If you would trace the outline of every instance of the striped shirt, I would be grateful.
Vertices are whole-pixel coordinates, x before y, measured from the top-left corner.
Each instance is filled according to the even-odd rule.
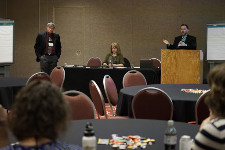
[[[198,132],[196,136],[193,144],[192,147],[193,150],[225,150],[225,119],[221,119],[215,118],[217,119],[214,119],[209,123],[204,126],[202,130]]]

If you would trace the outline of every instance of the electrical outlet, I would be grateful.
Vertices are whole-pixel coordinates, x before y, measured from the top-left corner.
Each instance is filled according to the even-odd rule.
[[[80,49],[79,51],[78,49],[76,52],[76,56],[77,54],[79,56],[81,53]]]

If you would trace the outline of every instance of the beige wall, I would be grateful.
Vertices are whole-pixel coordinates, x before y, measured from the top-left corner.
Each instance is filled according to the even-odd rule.
[[[185,23],[189,25],[190,29],[190,34],[197,37],[197,49],[206,50],[206,25],[209,23],[225,22],[225,0],[190,0],[186,1],[174,0],[24,0],[20,1],[16,0],[0,0],[0,18],[8,18],[15,21],[15,40],[14,63],[11,67],[11,76],[24,77],[28,77],[32,74],[40,70],[39,63],[35,63],[35,56],[33,47],[37,33],[45,31],[46,22],[54,21],[56,24],[56,28],[55,32],[60,34],[62,45],[62,54],[58,65],[64,65],[65,62],[69,64],[84,65],[91,56],[98,56],[103,60],[105,56],[109,51],[109,47],[112,42],[119,42],[123,55],[129,59],[135,66],[139,66],[139,59],[144,58],[149,58],[153,57],[160,58],[160,52],[161,48],[166,48],[161,39],[166,39],[173,42],[175,36],[179,35],[179,28],[180,24]],[[204,68],[205,77],[208,71],[208,66],[205,61]]]

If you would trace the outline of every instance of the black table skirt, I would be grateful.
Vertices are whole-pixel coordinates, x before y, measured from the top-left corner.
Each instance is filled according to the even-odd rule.
[[[121,116],[128,116],[132,118],[133,116],[132,110],[131,108],[132,100],[134,96],[137,92],[143,88],[148,87],[154,87],[159,88],[166,92],[173,102],[174,108],[173,116],[173,120],[178,121],[185,122],[194,121],[195,119],[195,104],[197,100],[201,94],[198,94],[181,92],[181,89],[197,89],[208,90],[209,88],[208,84],[150,84],[152,85],[141,86],[137,86],[129,87],[122,89],[121,90],[119,94],[119,99],[118,101],[116,113]]]
[[[24,86],[25,86],[26,82],[27,82],[27,78],[19,78],[7,77],[3,77],[5,78],[0,78],[0,104],[2,104],[4,108],[9,109],[10,109],[13,102],[13,100],[19,90]]]
[[[65,67],[65,79],[63,87],[65,91],[70,90],[77,90],[82,92],[90,96],[89,89],[89,84],[90,80],[95,80],[96,82],[99,86],[102,92],[104,97],[105,97],[103,85],[103,79],[104,75],[110,75],[114,81],[117,87],[118,93],[122,86],[122,81],[124,74],[128,71],[132,69],[128,68],[117,68],[109,69],[95,68]],[[27,82],[27,78],[22,78],[6,77],[4,78],[0,78],[0,104],[2,104],[4,108],[9,109],[10,109],[13,102],[14,97],[21,87],[25,86],[26,82]],[[159,83],[160,81],[160,70],[156,69],[136,69],[139,71],[143,73],[148,83],[148,84]]]
[[[105,97],[104,92],[103,82],[103,78],[105,75],[109,75],[114,81],[117,88],[118,92],[123,88],[122,84],[123,76],[132,68],[115,68],[111,69],[95,68],[75,67],[65,67],[65,80],[63,86],[63,87],[65,91],[72,90],[77,90],[82,92],[90,96],[89,89],[89,84],[90,80],[94,80],[98,85],[102,92],[104,97]],[[148,84],[155,84],[160,83],[160,70],[156,69],[142,69],[138,68],[140,69],[134,69],[139,71],[144,75],[146,79]]]

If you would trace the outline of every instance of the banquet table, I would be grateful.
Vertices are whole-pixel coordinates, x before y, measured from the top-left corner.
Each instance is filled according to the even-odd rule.
[[[27,81],[27,78],[23,78],[9,77],[2,77],[4,78],[0,78],[0,104],[3,105],[4,108],[9,109],[10,109],[13,102],[13,100],[16,94],[19,90],[21,87],[22,89],[23,85],[24,87]]]
[[[85,125],[88,121],[92,122],[94,128],[95,134],[97,138],[110,139],[112,138],[111,134],[118,134],[118,136],[137,135],[148,138],[151,138],[156,140],[155,144],[151,146],[147,147],[147,149],[156,150],[163,150],[164,146],[163,142],[164,132],[167,126],[167,121],[154,120],[134,119],[97,119],[93,120],[85,120],[73,121],[69,129],[66,133],[67,133],[62,139],[67,142],[76,144],[81,145],[81,139],[83,135],[83,131],[85,130]],[[199,125],[191,125],[191,124],[175,122],[175,128],[177,129],[177,133],[178,139],[183,135],[189,135],[193,138],[194,138],[199,129]],[[98,145],[97,148],[99,150],[113,149],[108,145]],[[179,144],[178,145],[177,143],[176,149],[178,150],[179,148]]]
[[[147,146],[146,150],[150,149],[151,150],[163,150],[164,148],[163,140],[164,136],[164,133],[167,126],[167,121],[142,119],[92,119],[88,120],[80,120],[72,121],[68,126],[68,130],[60,136],[60,140],[65,142],[69,144],[73,144],[77,145],[82,146],[82,141],[83,131],[85,130],[85,126],[87,122],[91,122],[93,125],[94,130],[97,141],[99,138],[106,139],[112,139],[112,134],[116,134],[121,137],[123,136],[134,135],[139,135],[139,136],[148,138],[155,139],[155,144],[154,142],[152,146]],[[190,138],[194,138],[199,129],[199,125],[189,124],[187,123],[175,122],[174,125],[176,129],[177,133],[177,141],[176,150],[179,150],[179,140],[182,135],[188,135],[192,137]],[[110,145],[97,145],[97,150],[108,150],[112,149]],[[10,140],[15,143],[15,137],[14,139],[11,135]],[[142,148],[137,148],[140,149]]]
[[[118,102],[116,111],[117,115],[124,116],[128,116],[132,118],[133,118],[133,114],[131,108],[132,100],[136,93],[143,88],[150,87],[155,87],[160,89],[167,93],[168,95],[171,99],[173,103],[174,109],[173,116],[173,120],[178,121],[185,122],[194,121],[195,119],[195,104],[197,100],[202,93],[186,93],[180,90],[183,89],[191,89],[208,90],[210,85],[206,84],[151,84],[149,85],[135,86],[124,88],[120,90]]]
[[[109,68],[94,67],[90,67],[80,66],[82,67],[75,66],[69,67],[71,66],[67,67],[64,67],[65,71],[65,80],[63,86],[63,87],[65,91],[72,90],[77,90],[82,92],[90,96],[89,89],[89,84],[90,80],[94,80],[98,85],[102,92],[104,97],[103,77],[108,74],[114,81],[118,91],[118,93],[121,88],[123,88],[122,84],[123,76],[130,70],[135,70],[139,71],[144,75],[146,79],[148,84],[155,84],[160,83],[160,69],[154,68],[145,69],[143,68],[133,68],[133,69],[125,67]]]

